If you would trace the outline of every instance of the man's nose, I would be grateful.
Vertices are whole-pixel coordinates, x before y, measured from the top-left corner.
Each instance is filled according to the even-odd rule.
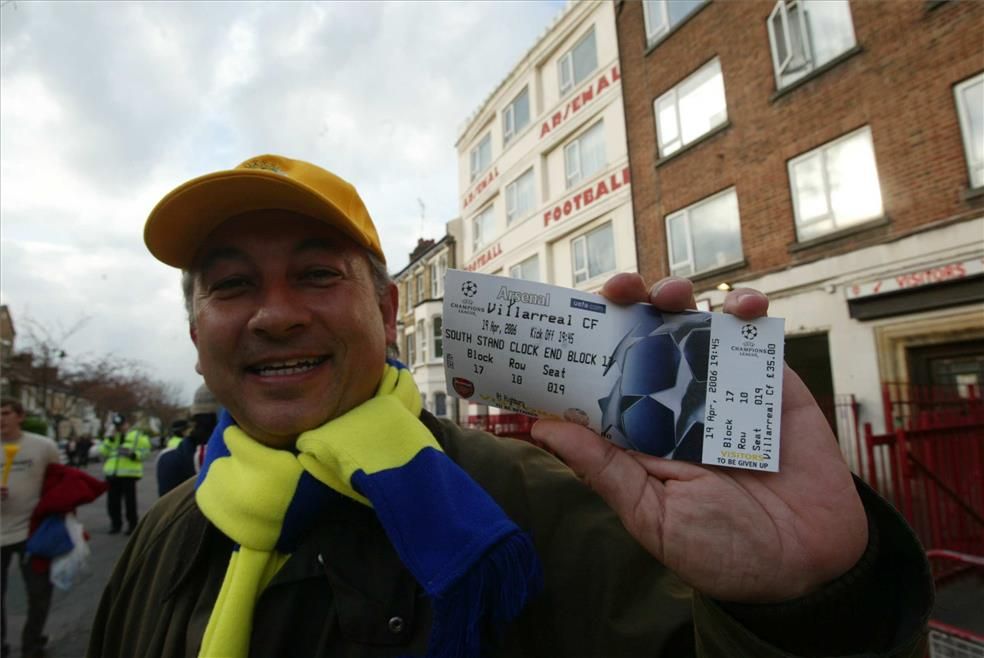
[[[301,295],[292,289],[290,285],[283,283],[265,286],[258,306],[249,321],[249,330],[254,333],[276,339],[287,338],[306,327],[310,321],[310,313]]]

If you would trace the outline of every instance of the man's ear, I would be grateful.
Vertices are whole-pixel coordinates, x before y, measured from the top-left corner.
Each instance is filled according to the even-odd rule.
[[[390,281],[384,294],[379,297],[379,306],[382,316],[384,324],[387,345],[392,345],[396,343],[397,335],[397,330],[396,326],[399,297],[398,287]]]
[[[196,347],[196,357],[195,370],[199,375],[203,375],[200,363],[200,359],[197,355],[197,330],[194,324],[189,324],[189,335],[193,343]]]

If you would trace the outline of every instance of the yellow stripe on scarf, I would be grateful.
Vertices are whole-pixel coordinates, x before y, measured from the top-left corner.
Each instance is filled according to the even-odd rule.
[[[198,658],[240,658],[248,655],[254,605],[260,594],[289,556],[269,551],[259,551],[242,546],[231,556],[222,585],[207,626]]]
[[[196,492],[196,502],[206,517],[226,535],[242,545],[258,550],[273,550],[280,535],[281,524],[303,471],[295,456],[287,451],[273,450],[251,439],[236,425],[225,429],[223,437],[230,452],[238,458],[225,457],[217,459],[209,466],[209,473]]]

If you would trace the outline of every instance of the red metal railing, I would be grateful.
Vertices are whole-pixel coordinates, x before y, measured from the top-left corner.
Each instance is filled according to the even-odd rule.
[[[984,582],[984,557],[947,550],[931,550],[927,552],[937,590],[936,605],[929,623],[929,658],[947,658],[957,656],[984,656],[984,619],[980,614],[980,599]]]
[[[869,484],[896,505],[911,524],[925,546],[936,549],[949,549],[974,553],[984,553],[984,405],[975,387],[924,387],[890,383],[883,386],[887,433],[875,436],[869,423],[865,427],[865,474]]]

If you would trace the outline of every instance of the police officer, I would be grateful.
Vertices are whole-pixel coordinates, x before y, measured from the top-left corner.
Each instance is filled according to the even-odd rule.
[[[103,441],[100,450],[105,459],[104,472],[109,486],[107,500],[108,512],[111,523],[109,534],[117,534],[122,530],[121,499],[125,500],[125,504],[128,527],[126,532],[127,536],[132,533],[138,521],[137,510],[136,484],[143,474],[143,462],[151,452],[150,440],[137,429],[130,429],[130,423],[124,415],[116,414],[113,420],[115,433]]]

